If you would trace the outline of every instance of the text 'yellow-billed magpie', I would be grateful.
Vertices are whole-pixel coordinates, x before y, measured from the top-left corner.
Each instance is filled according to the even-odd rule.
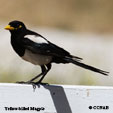
[[[41,68],[42,72],[38,75],[29,81],[25,83],[31,83],[38,78],[41,77],[39,80],[40,81],[34,82],[37,84],[41,83],[45,76],[51,68],[51,64],[54,63],[72,63],[83,68],[99,73],[104,75],[108,75],[108,72],[101,70],[83,63],[81,63],[82,58],[77,57],[72,55],[68,52],[62,48],[52,43],[45,38],[41,35],[37,33],[26,28],[26,27],[23,22],[17,21],[11,21],[5,28],[5,29],[10,31],[11,35],[11,44],[16,53],[23,59],[27,61],[33,63],[31,64],[39,65]]]

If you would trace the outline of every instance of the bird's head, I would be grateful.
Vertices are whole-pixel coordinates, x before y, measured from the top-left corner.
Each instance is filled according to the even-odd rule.
[[[14,20],[16,21],[11,21],[5,28],[5,29],[10,31],[11,32],[21,31],[26,29],[26,28],[23,22],[19,21],[18,21]]]

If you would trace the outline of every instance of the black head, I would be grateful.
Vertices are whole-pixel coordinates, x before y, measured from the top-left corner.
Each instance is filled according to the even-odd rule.
[[[14,20],[16,21],[11,21],[5,28],[5,29],[10,31],[13,32],[25,30],[26,28],[23,22],[19,21]]]

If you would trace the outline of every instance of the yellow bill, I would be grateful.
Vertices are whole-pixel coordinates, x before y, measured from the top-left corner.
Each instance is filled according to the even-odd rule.
[[[16,28],[9,26],[11,25],[8,25],[4,28],[7,30],[14,30]]]

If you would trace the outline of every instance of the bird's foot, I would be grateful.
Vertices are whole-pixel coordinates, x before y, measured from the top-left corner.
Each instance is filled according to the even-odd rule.
[[[43,83],[39,81],[34,83],[37,85],[50,85],[47,83]]]
[[[20,81],[15,83],[24,84],[29,84],[33,86],[34,92],[36,88],[36,86],[40,87],[40,85],[50,85],[47,83],[43,83],[39,81],[38,82],[26,81],[28,82],[22,81]]]
[[[25,81],[20,81],[15,83],[23,84],[27,84],[32,85],[34,90],[36,89],[36,85],[38,85],[34,82],[30,81],[24,82]]]
[[[18,81],[15,83],[24,84],[31,84],[33,82],[29,81],[25,82],[26,81],[19,81],[18,83]]]

